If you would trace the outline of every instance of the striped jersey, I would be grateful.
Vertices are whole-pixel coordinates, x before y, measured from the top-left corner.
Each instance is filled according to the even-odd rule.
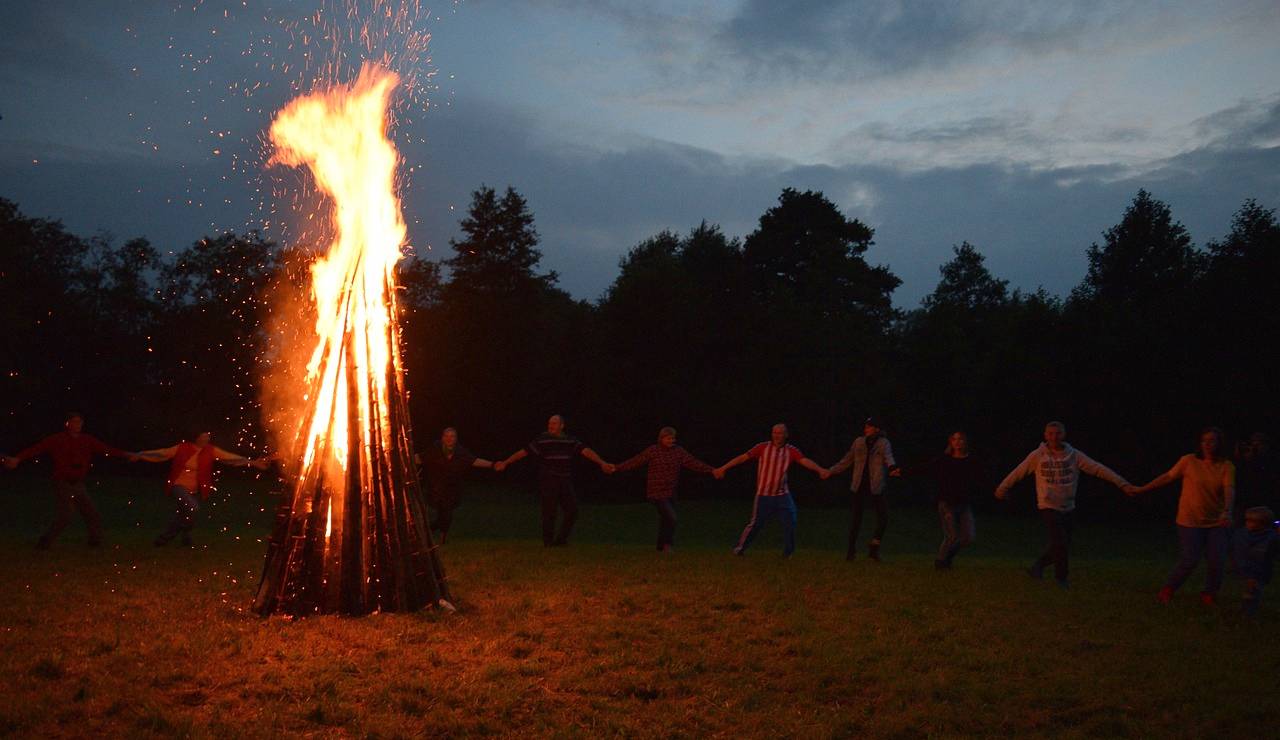
[[[799,449],[789,443],[779,447],[768,441],[755,446],[748,451],[747,457],[758,460],[756,496],[782,496],[790,493],[787,483],[787,471],[791,463],[803,459],[804,456]]]

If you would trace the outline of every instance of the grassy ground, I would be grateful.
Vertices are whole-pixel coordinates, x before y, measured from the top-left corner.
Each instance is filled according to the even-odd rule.
[[[1199,573],[1170,607],[1157,607],[1152,595],[1173,559],[1170,527],[1081,525],[1070,592],[1027,578],[1021,569],[1042,544],[1036,519],[988,514],[979,521],[980,542],[947,574],[931,570],[936,521],[927,510],[894,511],[884,564],[842,560],[844,511],[801,509],[801,551],[784,562],[775,530],[742,560],[727,551],[748,513],[748,501],[683,504],[679,552],[663,557],[653,551],[654,516],[646,505],[587,506],[573,547],[546,551],[539,543],[533,501],[475,491],[461,510],[444,556],[460,611],[360,618],[261,619],[245,611],[256,585],[273,498],[241,487],[203,513],[197,549],[153,548],[149,542],[168,515],[152,481],[106,480],[94,492],[109,521],[109,547],[90,551],[77,521],[51,553],[30,548],[48,514],[47,482],[7,477],[0,485],[8,516],[0,534],[0,734],[19,736],[254,736],[283,734],[396,737],[431,735],[920,737],[1024,734],[1080,736],[1266,736],[1280,718],[1277,594],[1255,621],[1238,614],[1239,582],[1229,581],[1219,608],[1194,604]]]

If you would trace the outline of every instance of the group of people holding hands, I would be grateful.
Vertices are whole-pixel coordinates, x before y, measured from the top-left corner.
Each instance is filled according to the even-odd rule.
[[[939,570],[949,569],[958,552],[976,539],[972,503],[985,492],[984,468],[971,453],[967,436],[958,430],[950,435],[943,456],[907,470],[899,466],[879,420],[870,417],[843,457],[829,467],[822,467],[789,442],[786,424],[773,425],[769,438],[715,468],[678,446],[676,429],[662,427],[657,442],[616,466],[566,432],[564,418],[553,414],[544,433],[504,459],[493,461],[475,456],[460,444],[457,431],[450,427],[418,459],[428,483],[428,502],[436,515],[430,526],[446,541],[466,473],[476,467],[500,471],[530,456],[536,460],[543,544],[549,547],[566,546],[578,514],[572,471],[579,456],[588,459],[608,475],[646,467],[646,496],[658,513],[657,549],[665,553],[673,548],[677,518],[674,499],[682,470],[722,477],[733,467],[755,460],[756,470],[752,514],[731,550],[742,557],[766,523],[775,518],[782,526],[784,556],[795,552],[796,506],[787,481],[790,467],[795,463],[825,479],[851,469],[852,514],[845,558],[854,561],[864,512],[869,503],[877,518],[867,555],[879,562],[888,519],[885,492],[888,478],[914,475],[931,477],[943,535],[934,563]],[[1050,569],[1058,586],[1069,588],[1069,555],[1080,474],[1101,478],[1134,497],[1179,481],[1181,488],[1176,519],[1180,556],[1156,597],[1166,604],[1204,558],[1208,570],[1200,601],[1213,605],[1221,588],[1227,559],[1245,579],[1245,609],[1256,611],[1280,547],[1274,513],[1266,506],[1249,506],[1233,521],[1236,499],[1236,467],[1223,453],[1223,432],[1209,427],[1199,435],[1197,452],[1182,456],[1171,469],[1139,487],[1066,442],[1066,428],[1058,421],[1045,426],[1043,442],[1002,479],[994,491],[997,499],[1006,499],[1016,482],[1034,477],[1038,511],[1046,532],[1046,548],[1026,571],[1038,580]],[[251,458],[216,447],[207,431],[166,448],[131,453],[108,445],[84,432],[81,414],[68,413],[63,430],[2,461],[11,470],[23,461],[45,454],[52,459],[55,519],[39,539],[36,547],[48,549],[78,510],[86,522],[91,547],[102,543],[101,520],[84,484],[94,455],[118,456],[132,461],[171,462],[164,490],[175,499],[174,517],[154,541],[158,547],[176,538],[189,545],[196,512],[213,487],[213,464],[267,468],[271,457]]]

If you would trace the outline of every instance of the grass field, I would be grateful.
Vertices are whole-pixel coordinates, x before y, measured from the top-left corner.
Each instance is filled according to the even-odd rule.
[[[843,561],[844,510],[800,509],[800,552],[783,561],[776,527],[744,558],[731,557],[729,547],[748,514],[749,501],[684,503],[677,552],[664,556],[653,551],[654,517],[646,504],[584,506],[575,543],[565,550],[540,547],[534,503],[511,492],[475,491],[463,505],[444,556],[459,612],[264,620],[245,611],[255,589],[274,498],[236,486],[202,514],[194,550],[149,544],[168,515],[156,481],[99,480],[94,493],[108,520],[109,547],[90,551],[78,521],[50,553],[30,547],[50,515],[46,480],[8,477],[0,485],[8,516],[0,528],[0,734],[16,736],[237,736],[290,735],[390,737],[508,734],[526,736],[701,736],[894,737],[1048,735],[1107,737],[1235,737],[1272,735],[1280,718],[1279,593],[1256,620],[1239,614],[1239,582],[1231,579],[1216,609],[1196,604],[1199,572],[1169,607],[1159,607],[1152,596],[1174,558],[1171,526],[1081,524],[1074,549],[1072,591],[1029,579],[1021,570],[1041,545],[1039,522],[1029,516],[987,515],[979,519],[979,542],[946,574],[931,569],[936,519],[927,509],[894,510],[883,564]]]

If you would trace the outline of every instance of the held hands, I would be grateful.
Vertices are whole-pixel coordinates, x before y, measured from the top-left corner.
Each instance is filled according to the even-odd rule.
[[[20,461],[17,457],[3,456],[3,464],[6,469],[11,470],[16,469]]]
[[[826,480],[830,478],[832,474],[830,470],[826,468],[823,468],[818,471],[818,474],[821,480]]]
[[[493,468],[495,472],[502,472],[507,466],[507,462],[503,460],[504,461],[497,461],[493,464]]]
[[[601,468],[604,473],[610,475],[616,472],[617,466],[614,464],[605,462],[601,464]]]
[[[265,470],[269,467],[271,460],[270,456],[249,461],[248,465],[258,470]]]
[[[725,470],[722,466],[718,468],[714,468],[712,472],[713,477],[717,480],[723,480],[725,474]]]
[[[140,454],[130,452],[126,457],[129,463],[133,463],[143,459],[143,458]]]
[[[889,472],[889,476],[895,478],[902,478],[902,473],[901,468],[895,468]]]
[[[1136,496],[1145,492],[1145,487],[1141,487],[1127,483],[1122,487],[1122,491],[1128,496]]]
[[[994,495],[997,500],[1004,501],[1008,499],[1008,493],[997,488]]]

